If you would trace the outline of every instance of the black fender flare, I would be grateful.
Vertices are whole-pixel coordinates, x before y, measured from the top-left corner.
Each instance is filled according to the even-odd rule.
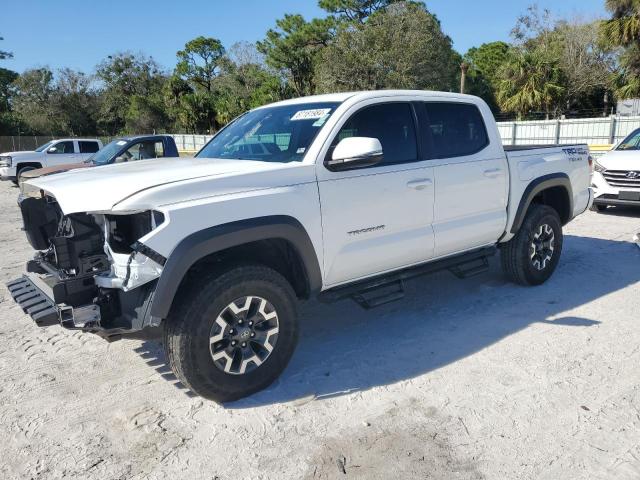
[[[226,249],[261,240],[274,239],[282,239],[291,243],[302,260],[309,287],[309,291],[315,293],[320,291],[322,286],[321,271],[315,250],[308,234],[300,222],[292,217],[282,215],[247,219],[219,225],[195,232],[183,239],[174,249],[168,258],[158,281],[150,314],[158,319],[167,317],[178,289],[188,270],[199,260],[207,256]]]
[[[542,176],[533,180],[526,188],[520,200],[511,229],[511,234],[516,234],[520,228],[523,222],[530,205],[535,197],[541,192],[549,188],[556,187],[562,187],[566,189],[569,200],[569,216],[573,216],[573,196],[571,183],[567,174],[559,172]]]

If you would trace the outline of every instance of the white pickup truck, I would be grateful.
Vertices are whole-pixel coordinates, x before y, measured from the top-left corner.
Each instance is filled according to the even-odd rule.
[[[225,127],[192,159],[160,159],[74,171],[27,181],[21,205],[26,235],[37,252],[24,277],[8,284],[13,297],[39,325],[55,325],[92,332],[111,340],[161,327],[168,362],[183,384],[202,396],[221,402],[235,400],[266,387],[283,371],[294,350],[298,335],[297,300],[316,296],[325,301],[351,297],[367,309],[402,297],[405,279],[446,268],[461,278],[486,270],[489,257],[500,249],[505,275],[521,285],[538,285],[549,278],[559,263],[563,243],[562,226],[591,206],[590,159],[585,145],[504,149],[491,112],[482,100],[473,96],[421,91],[378,91],[334,94],[289,100],[252,110]]]
[[[0,153],[0,180],[10,180],[16,183],[21,174],[34,169],[82,162],[102,148],[102,142],[97,139],[59,139],[48,142],[33,151],[24,151]]]

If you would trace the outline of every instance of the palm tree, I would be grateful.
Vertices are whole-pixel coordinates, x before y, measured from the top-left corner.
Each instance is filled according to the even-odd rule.
[[[617,95],[622,98],[638,97],[640,93],[640,0],[606,0],[606,8],[612,13],[612,18],[601,23],[600,28],[600,34],[605,44],[613,48],[625,48],[624,52],[621,56],[620,61],[622,72],[615,80],[619,87],[616,91]]]
[[[501,74],[502,79],[498,87],[497,100],[502,110],[518,113],[518,118],[532,111],[544,111],[548,119],[553,108],[559,104],[565,91],[561,81],[562,73],[557,61],[547,54],[544,48],[527,49],[520,48],[513,51],[503,67]]]

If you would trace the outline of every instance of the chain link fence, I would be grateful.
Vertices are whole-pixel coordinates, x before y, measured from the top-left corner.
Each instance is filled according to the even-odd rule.
[[[50,141],[60,138],[72,138],[70,137],[48,136],[0,136],[0,153],[16,151],[30,151],[34,150],[38,147],[45,144]],[[90,137],[92,138],[98,138],[105,144],[110,142],[113,137]],[[88,137],[81,137],[84,138],[90,138]]]

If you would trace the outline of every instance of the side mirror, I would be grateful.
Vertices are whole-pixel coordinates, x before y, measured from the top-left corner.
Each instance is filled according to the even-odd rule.
[[[52,153],[52,154],[57,152],[57,150],[58,150],[56,146],[52,146],[54,147],[50,147],[47,151],[47,153]]]
[[[325,162],[325,166],[332,171],[340,171],[366,167],[378,164],[383,160],[383,151],[381,143],[377,138],[361,137],[350,137],[340,141],[333,151],[332,158]]]

